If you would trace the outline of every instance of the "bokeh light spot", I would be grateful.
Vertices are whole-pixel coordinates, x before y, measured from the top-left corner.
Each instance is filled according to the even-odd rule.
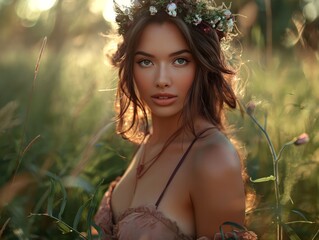
[[[115,20],[115,14],[114,9],[113,0],[106,0],[103,12],[103,16],[106,21],[114,22]],[[116,0],[116,3],[121,6],[130,6],[131,2],[130,0]]]
[[[303,10],[303,14],[307,20],[311,22],[315,20],[318,16],[318,9],[314,2],[309,2],[304,6]]]
[[[50,9],[57,3],[57,0],[28,0],[29,5],[30,9],[30,10],[35,11],[40,11],[40,12],[49,10]]]

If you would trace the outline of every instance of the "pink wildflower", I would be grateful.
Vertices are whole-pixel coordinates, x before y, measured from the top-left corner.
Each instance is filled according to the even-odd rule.
[[[298,136],[296,140],[295,139],[294,144],[298,146],[298,145],[302,145],[307,143],[308,141],[309,143],[309,137],[307,133],[302,133],[302,134]]]
[[[256,104],[252,101],[251,101],[247,103],[246,108],[247,114],[252,115],[253,114],[256,107]]]

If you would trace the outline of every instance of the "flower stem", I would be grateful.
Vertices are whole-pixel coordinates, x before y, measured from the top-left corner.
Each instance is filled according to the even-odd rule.
[[[276,204],[275,206],[276,226],[276,230],[277,240],[281,240],[282,238],[281,216],[280,201],[279,180],[279,167],[278,165],[279,161],[278,161],[280,157],[282,152],[286,146],[285,144],[280,151],[278,157],[277,155],[274,148],[273,144],[267,132],[264,127],[262,127],[255,117],[253,115],[249,114],[249,115],[253,121],[258,127],[262,132],[266,138],[272,157],[273,165],[273,174],[275,177],[274,183],[275,195]]]

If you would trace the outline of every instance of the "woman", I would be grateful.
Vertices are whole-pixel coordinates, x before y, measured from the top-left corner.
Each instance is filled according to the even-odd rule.
[[[220,227],[226,222],[232,222],[243,225],[245,214],[245,193],[241,162],[236,150],[225,134],[226,130],[224,115],[225,105],[235,109],[237,100],[232,87],[232,80],[235,74],[226,64],[221,49],[221,38],[231,34],[233,26],[233,16],[225,6],[217,7],[208,6],[205,2],[193,1],[145,1],[136,1],[131,7],[123,11],[116,5],[119,33],[123,36],[123,40],[113,58],[113,64],[119,68],[119,83],[116,101],[118,113],[117,130],[123,137],[140,145],[130,165],[122,177],[113,182],[103,198],[95,219],[96,224],[103,234],[103,239],[221,239],[225,237],[231,238],[235,235],[243,239],[257,239],[253,233],[246,231],[235,232],[229,225],[222,228],[226,235],[220,233]]]

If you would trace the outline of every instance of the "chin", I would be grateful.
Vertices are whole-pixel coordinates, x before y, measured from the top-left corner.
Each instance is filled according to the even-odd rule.
[[[164,109],[164,108],[160,110],[153,110],[153,111],[151,110],[152,117],[161,118],[168,118],[166,119],[180,117],[182,111],[180,110]]]

